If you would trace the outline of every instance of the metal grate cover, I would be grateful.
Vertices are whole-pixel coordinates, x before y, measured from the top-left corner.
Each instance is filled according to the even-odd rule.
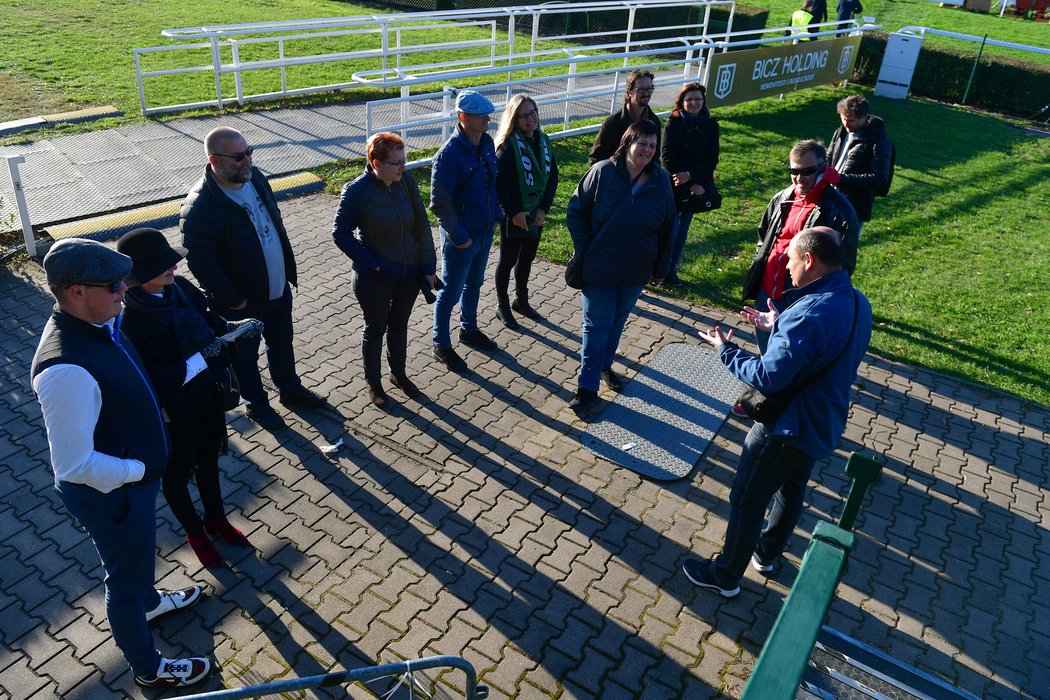
[[[713,351],[693,344],[675,343],[664,346],[637,374],[604,412],[600,420],[589,427],[583,438],[583,445],[601,457],[655,480],[675,480],[688,475],[725,419],[742,386],[724,367]]]

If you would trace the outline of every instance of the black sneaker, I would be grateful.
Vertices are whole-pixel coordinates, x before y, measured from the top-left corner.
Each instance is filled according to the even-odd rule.
[[[268,404],[249,403],[245,414],[247,418],[266,430],[271,432],[283,429],[286,425],[280,415]]]
[[[662,286],[671,287],[679,287],[683,285],[683,283],[679,276],[675,272],[671,272],[663,281]]]
[[[322,397],[302,386],[287,392],[280,392],[279,401],[285,406],[309,409],[317,409],[326,405],[326,400]]]
[[[435,346],[432,349],[432,354],[434,358],[445,364],[450,371],[458,373],[466,372],[468,369],[466,362],[450,347],[446,348]]]
[[[206,679],[212,668],[212,662],[206,657],[191,657],[180,659],[168,659],[162,658],[157,672],[151,676],[135,676],[134,679],[137,685],[144,687],[165,688],[187,687],[194,685]]]
[[[619,392],[625,387],[622,381],[614,372],[611,368],[601,371],[601,379],[606,386],[614,391]]]
[[[499,349],[496,343],[479,330],[471,332],[461,331],[459,335],[459,341],[463,344],[478,350],[493,352]]]
[[[582,410],[594,405],[598,400],[598,395],[597,391],[580,388],[576,392],[573,398],[569,403],[569,408],[576,410]]]
[[[756,552],[751,556],[751,567],[761,574],[769,576],[773,572],[775,561],[775,559],[768,562],[762,560]]]
[[[715,581],[710,569],[712,564],[712,560],[701,560],[693,558],[687,558],[683,564],[683,570],[688,579],[696,585],[717,592],[721,597],[732,598],[740,593],[740,587],[728,588],[723,588]]]

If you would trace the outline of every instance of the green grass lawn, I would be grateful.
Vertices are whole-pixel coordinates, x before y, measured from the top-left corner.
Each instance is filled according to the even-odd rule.
[[[855,284],[871,298],[876,326],[871,349],[881,355],[980,382],[1046,405],[1050,404],[1050,319],[1046,261],[1050,254],[1047,187],[1050,182],[1050,139],[1029,136],[992,117],[921,101],[900,102],[872,98],[874,112],[884,117],[899,154],[891,195],[875,202],[875,218],[863,227]],[[834,106],[845,90],[820,88],[795,93],[782,101],[773,98],[720,111],[723,157],[715,176],[726,197],[723,209],[694,218],[681,272],[688,285],[679,293],[692,302],[731,309],[740,308],[740,286],[754,251],[757,224],[772,193],[788,185],[787,153],[796,138],[829,138],[837,123]],[[585,169],[591,136],[554,142],[562,177],[559,193],[541,244],[541,255],[559,262],[566,262],[572,249],[564,222],[564,206]],[[322,169],[333,193],[361,171],[360,164]],[[424,191],[428,190],[429,169],[414,172]]]

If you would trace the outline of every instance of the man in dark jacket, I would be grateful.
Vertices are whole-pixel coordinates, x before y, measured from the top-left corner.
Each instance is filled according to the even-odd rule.
[[[828,226],[841,234],[844,251],[843,268],[851,275],[856,263],[858,238],[857,233],[858,224],[856,215],[848,200],[827,182],[823,176],[827,166],[824,147],[819,141],[805,140],[795,143],[789,154],[789,171],[793,184],[777,193],[770,202],[759,225],[756,255],[746,276],[743,291],[743,300],[756,299],[756,308],[765,312],[771,303],[780,305],[786,292],[796,286],[788,268],[788,247],[792,238],[802,230],[816,226]],[[760,330],[756,334],[760,350],[764,352],[768,335]]]
[[[869,102],[861,95],[851,95],[840,101],[837,107],[842,126],[835,131],[828,149],[829,167],[824,177],[842,192],[854,207],[860,222],[870,221],[875,192],[886,187],[891,176],[892,160],[892,145],[887,137],[884,122],[880,117],[871,115]],[[861,230],[858,224],[857,233]]]
[[[297,284],[296,267],[288,235],[271,189],[265,176],[252,164],[253,149],[237,130],[220,126],[207,134],[204,145],[208,160],[203,177],[191,189],[180,211],[180,224],[189,269],[210,296],[213,310],[231,321],[255,318],[263,322],[270,375],[278,389],[282,405],[318,409],[325,401],[303,386],[294,365],[291,286]],[[270,405],[258,369],[259,337],[241,337],[235,368],[247,407],[247,416],[268,430],[280,429],[285,424]]]
[[[156,528],[156,497],[170,454],[170,441],[159,406],[140,357],[116,323],[127,287],[122,281],[132,268],[132,260],[96,241],[74,238],[57,241],[42,261],[56,305],[44,329],[31,366],[32,385],[41,407],[55,479],[55,490],[68,511],[90,536],[104,568],[107,616],[115,642],[132,669],[136,683],[145,687],[183,687],[199,683],[209,675],[212,663],[208,658],[164,659],[157,650],[147,622],[162,615],[193,605],[203,595],[200,585],[167,592],[155,590]]]
[[[755,422],[747,435],[730,494],[730,513],[722,552],[711,560],[687,559],[682,566],[691,582],[729,599],[740,592],[739,582],[749,561],[759,573],[770,575],[802,513],[805,490],[815,461],[833,453],[847,422],[852,384],[868,346],[872,328],[872,310],[865,296],[853,287],[844,266],[844,250],[837,232],[825,227],[804,229],[790,241],[788,267],[796,284],[782,313],[745,307],[742,314],[758,330],[771,334],[769,350],[761,357],[750,354],[732,342],[732,330],[727,335],[717,326],[700,336],[717,349],[720,360],[735,378],[767,395],[790,391],[791,397],[780,416],[767,423]],[[762,519],[772,499],[773,503],[765,528]]]
[[[433,340],[433,356],[451,371],[466,372],[467,364],[451,346],[450,327],[453,306],[460,304],[460,341],[469,347],[488,352],[498,351],[497,345],[480,330],[477,323],[477,310],[487,262],[492,245],[495,226],[504,218],[496,192],[497,160],[493,139],[487,132],[493,106],[487,98],[474,90],[462,90],[457,96],[458,123],[455,132],[433,158],[430,207],[438,219],[444,287],[438,294],[434,307]]]
[[[608,116],[601,126],[588,157],[588,165],[592,166],[599,161],[610,158],[620,145],[621,140],[628,126],[636,121],[645,120],[654,123],[657,129],[657,155],[660,151],[661,122],[649,106],[654,90],[654,74],[647,70],[635,70],[628,74],[623,107],[621,111]]]

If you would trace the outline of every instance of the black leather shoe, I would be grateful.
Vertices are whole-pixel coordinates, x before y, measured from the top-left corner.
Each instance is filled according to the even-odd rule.
[[[262,404],[254,403],[247,405],[246,417],[264,429],[271,432],[284,429],[286,426],[280,415],[268,404]]]
[[[445,364],[450,371],[458,373],[466,372],[469,369],[466,363],[451,347],[445,348],[434,346],[432,349],[432,354],[435,359]]]
[[[529,304],[526,300],[517,299],[511,304],[511,309],[532,320],[542,320],[542,315],[533,308]]]
[[[326,405],[326,400],[313,392],[303,387],[298,388],[287,392],[280,392],[279,400],[284,406],[312,409],[320,408]]]
[[[512,313],[509,305],[500,305],[497,309],[497,316],[507,329],[514,330],[518,330],[520,326],[514,317]]]
[[[615,374],[611,368],[601,371],[601,379],[606,386],[614,391],[619,392],[625,387],[621,379]]]
[[[582,410],[593,406],[598,400],[598,395],[597,391],[579,388],[569,404],[569,408],[576,410]]]
[[[469,332],[461,331],[459,337],[461,343],[475,349],[489,352],[493,352],[499,349],[497,344],[480,331]]]

